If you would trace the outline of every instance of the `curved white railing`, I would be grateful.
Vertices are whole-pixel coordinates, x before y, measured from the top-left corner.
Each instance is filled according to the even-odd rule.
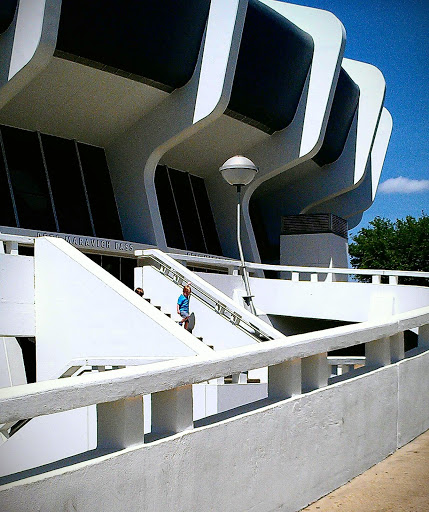
[[[287,272],[291,273],[291,279],[299,281],[300,274],[310,274],[312,280],[317,281],[318,275],[325,275],[330,276],[335,275],[358,276],[371,276],[373,284],[380,284],[382,275],[389,278],[389,284],[398,284],[398,277],[412,277],[429,279],[429,272],[419,271],[386,270],[382,269],[358,269],[348,268],[297,266],[264,264],[245,262],[246,268],[256,271],[266,271]],[[241,265],[241,261],[226,258],[216,257],[204,257],[192,255],[185,255],[177,253],[169,253],[170,257],[188,264],[199,266],[202,270],[206,268],[222,270],[226,270],[230,274],[239,272]]]
[[[281,340],[272,340],[259,344],[216,352],[209,358],[205,356],[190,357],[84,376],[78,379],[66,379],[43,382],[12,387],[0,391],[0,423],[8,423],[31,417],[50,414],[100,403],[111,402],[147,394],[169,390],[256,368],[277,366],[289,361],[301,360],[322,354],[326,355],[328,351],[381,340],[385,342],[408,329],[419,328],[419,348],[429,350],[429,306],[394,316],[383,322],[364,322],[360,324],[339,327],[323,331],[291,336],[286,344]]]

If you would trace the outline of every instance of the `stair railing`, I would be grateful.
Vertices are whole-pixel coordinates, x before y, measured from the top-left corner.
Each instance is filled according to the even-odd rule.
[[[192,295],[206,306],[258,342],[267,341],[272,339],[285,338],[281,333],[243,307],[236,303],[226,295],[202,279],[193,272],[165,253],[156,249],[148,249],[135,251],[138,261],[139,266],[149,265],[172,282],[181,287],[192,282]]]

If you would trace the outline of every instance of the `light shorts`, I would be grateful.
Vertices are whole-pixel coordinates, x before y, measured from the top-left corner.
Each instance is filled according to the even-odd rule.
[[[188,312],[190,311],[180,310],[180,315],[182,318],[186,318],[189,317],[190,313]]]

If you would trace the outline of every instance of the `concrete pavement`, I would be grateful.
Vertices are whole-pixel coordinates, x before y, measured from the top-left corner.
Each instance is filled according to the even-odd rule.
[[[343,486],[305,508],[301,512],[429,512],[429,430],[381,462]]]

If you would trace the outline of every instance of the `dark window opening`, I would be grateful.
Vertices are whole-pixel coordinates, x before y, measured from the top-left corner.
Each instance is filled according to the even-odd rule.
[[[41,135],[42,144],[56,210],[60,232],[92,236],[94,236],[91,225],[89,212],[85,194],[79,162],[74,141],[47,135]]]
[[[36,132],[32,132],[4,126],[1,129],[3,137],[7,165],[10,175],[19,221],[19,228],[36,229],[56,232],[56,228],[53,210],[38,136]]]
[[[104,150],[101,148],[80,143],[78,143],[78,151],[80,159],[93,220],[95,231],[95,236],[104,238],[108,238],[122,240],[122,232],[118,212]]]

